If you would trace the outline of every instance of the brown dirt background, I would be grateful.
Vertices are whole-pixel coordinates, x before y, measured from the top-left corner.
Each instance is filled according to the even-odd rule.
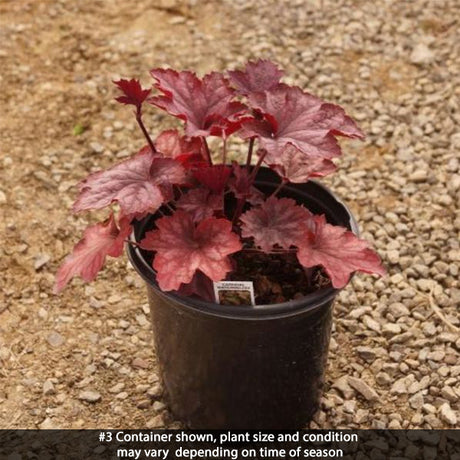
[[[75,196],[74,185],[92,171],[103,168],[136,151],[143,143],[128,109],[115,104],[112,80],[121,77],[139,77],[148,84],[148,69],[159,66],[192,68],[200,72],[225,68],[258,56],[279,60],[293,76],[303,72],[296,66],[296,53],[307,49],[316,32],[308,25],[303,33],[283,35],[275,20],[278,13],[298,28],[297,13],[303,2],[280,2],[279,10],[262,17],[256,2],[250,4],[214,1],[196,2],[128,0],[38,1],[0,1],[0,133],[0,187],[6,198],[0,206],[0,428],[138,428],[161,426],[178,426],[160,404],[151,405],[160,398],[156,393],[157,371],[144,288],[125,258],[109,261],[106,268],[90,286],[76,280],[58,297],[51,292],[56,269],[93,217],[71,215],[69,208]],[[372,72],[372,84],[386,101],[394,102],[411,91],[420,68],[401,60],[383,60]],[[328,387],[342,374],[343,359],[367,366],[354,350],[369,335],[355,336],[341,328],[339,356],[332,357],[328,374]],[[346,85],[356,81],[361,54],[349,51],[324,57]],[[409,421],[414,412],[401,397],[379,401],[374,407],[362,399],[359,406],[383,414],[399,413]],[[392,147],[384,143],[365,147],[364,170],[378,167]],[[449,31],[450,11],[443,8],[424,25],[434,35]],[[391,210],[398,196],[391,191],[378,197],[379,205],[386,211]],[[164,125],[165,115],[152,109],[146,124],[155,129]],[[102,399],[94,404],[79,400],[81,390],[99,391]],[[346,106],[353,115],[353,102],[340,96],[341,88],[334,94],[320,94]],[[358,199],[350,203],[358,214],[366,214],[366,200]],[[43,382],[51,379],[55,392],[43,394]],[[349,7],[366,8],[365,2],[351,1]],[[85,128],[81,135],[71,134],[77,124]],[[338,317],[347,319],[347,312],[339,307]],[[358,426],[370,427],[373,420],[368,418]],[[387,13],[389,18],[398,11],[395,5]],[[311,9],[320,9],[320,2],[312,3]],[[333,416],[323,426],[334,426]],[[344,165],[352,172],[353,162]]]

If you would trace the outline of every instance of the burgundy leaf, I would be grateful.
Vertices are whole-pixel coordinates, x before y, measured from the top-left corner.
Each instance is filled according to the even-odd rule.
[[[175,158],[186,170],[190,170],[199,168],[203,168],[208,166],[208,162],[205,160],[201,154],[183,154],[185,155],[180,155]]]
[[[242,134],[243,138],[258,137],[260,141],[260,146],[268,151],[270,155],[281,155],[286,145],[291,144],[310,156],[314,156],[329,159],[341,155],[341,150],[334,136],[339,135],[355,138],[363,138],[363,134],[351,118],[347,116],[341,107],[327,103],[316,97],[304,92],[298,88],[280,84],[277,88],[261,93],[252,93],[249,97],[250,105],[263,114],[264,119],[260,120],[256,119],[243,121],[243,130]]]
[[[119,202],[123,215],[141,215],[147,212],[155,212],[169,197],[170,184],[181,184],[185,179],[185,172],[183,167],[176,161],[172,159],[156,157],[150,150],[144,148],[141,152],[107,170],[94,173],[80,184],[80,194],[73,206],[73,211],[78,212],[93,209],[99,209],[109,205],[115,201]]]
[[[328,224],[324,216],[314,216],[314,231],[306,231],[298,243],[298,251],[297,256],[300,263],[306,268],[322,265],[330,278],[334,288],[342,288],[348,283],[351,274],[355,271],[385,275],[385,270],[378,255],[369,247],[369,243],[361,239],[345,228]]]
[[[148,232],[140,244],[143,249],[156,251],[153,264],[153,268],[157,271],[157,281],[162,290],[177,290],[182,283],[186,284],[191,282],[196,271],[200,270],[213,281],[221,281],[232,268],[228,255],[240,250],[242,246],[238,236],[231,231],[231,222],[226,219],[207,218],[197,225],[193,222],[192,216],[183,211],[177,211],[171,216],[163,217],[156,222],[158,229]]]
[[[104,222],[96,224],[87,228],[82,239],[77,243],[73,250],[72,254],[68,255],[57,272],[54,292],[58,294],[74,276],[80,276],[83,280],[88,282],[93,280],[103,265],[107,255],[114,257],[118,257],[122,254],[123,250],[124,241],[131,232],[131,226],[128,220],[122,220],[120,230],[117,226],[113,214]]]
[[[198,154],[202,154],[203,148],[202,140],[199,138],[189,138],[185,136],[181,136],[177,129],[171,129],[162,132],[157,138],[155,142],[156,149],[165,157],[176,158],[183,155]]]
[[[302,152],[292,145],[288,144],[284,149],[279,157],[269,153],[265,158],[265,162],[283,178],[292,183],[302,183],[306,182],[313,177],[323,177],[335,171],[337,166],[330,160],[308,155]]]
[[[248,200],[251,204],[256,205],[262,204],[264,200],[264,195],[259,190],[252,186],[252,182],[248,168],[241,167],[240,165],[235,162],[233,165],[233,173],[234,177],[231,178],[228,183],[230,190],[234,193],[235,197],[239,199]]]
[[[261,206],[252,208],[241,216],[243,237],[253,237],[255,245],[268,252],[276,244],[283,248],[287,249],[291,246],[296,244],[299,238],[304,234],[311,219],[311,213],[305,208],[296,204],[294,200],[287,198],[277,198],[272,196],[265,201]]]
[[[277,67],[274,63],[268,60],[259,59],[258,61],[251,61],[246,64],[244,71],[238,70],[232,71],[228,71],[231,83],[235,86],[238,92],[244,95],[248,95],[251,93],[274,89],[279,83],[284,72]]]
[[[216,194],[221,194],[225,188],[229,178],[231,174],[231,168],[227,166],[223,165],[214,165],[196,169],[193,174],[197,180],[211,190]]]
[[[151,92],[151,89],[142,89],[139,80],[133,79],[129,80],[121,79],[114,82],[117,87],[122,91],[124,95],[116,98],[118,102],[129,105],[135,105],[139,110],[142,104]]]
[[[197,270],[190,283],[186,284],[181,284],[180,288],[178,289],[178,293],[183,296],[197,296],[203,300],[215,303],[215,297],[213,283],[211,279],[204,274],[199,270]]]
[[[232,101],[235,92],[229,85],[228,81],[220,74],[216,72],[211,73],[200,79],[193,73],[189,71],[177,72],[171,69],[152,69],[151,74],[158,82],[154,85],[164,94],[150,99],[151,103],[165,110],[172,115],[186,121],[185,133],[191,137],[212,135],[217,136],[227,136],[238,129],[242,123],[239,117],[247,108],[244,104]]]
[[[197,189],[193,189],[184,194],[177,202],[177,208],[187,212],[192,216],[194,221],[198,222],[214,215],[214,212],[223,209],[223,198],[222,194],[218,195],[213,194],[208,190],[204,188]]]
[[[165,157],[174,158],[187,170],[203,167],[208,165],[207,161],[204,156],[204,148],[202,140],[199,138],[189,138],[185,136],[181,136],[177,130],[171,129],[162,132],[156,139],[155,144],[158,151]]]

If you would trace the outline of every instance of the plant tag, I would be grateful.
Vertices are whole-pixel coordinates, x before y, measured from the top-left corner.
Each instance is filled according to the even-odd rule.
[[[255,300],[253,282],[251,281],[220,281],[213,283],[216,302],[223,305],[255,305]]]

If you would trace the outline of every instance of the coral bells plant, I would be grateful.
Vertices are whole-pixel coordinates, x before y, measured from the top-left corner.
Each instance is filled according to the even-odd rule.
[[[82,239],[63,263],[58,272],[55,289],[58,293],[77,274],[86,281],[93,281],[107,256],[119,257],[125,241],[151,252],[152,264],[160,289],[212,300],[212,282],[224,280],[252,280],[256,282],[256,296],[264,290],[264,285],[278,283],[266,267],[276,267],[275,272],[286,270],[299,280],[295,289],[304,294],[328,285],[338,288],[345,286],[354,271],[379,274],[384,273],[379,257],[365,242],[346,229],[328,223],[324,215],[315,215],[292,199],[281,197],[287,183],[302,183],[334,172],[336,167],[332,160],[342,154],[337,136],[362,139],[363,133],[341,107],[324,101],[298,88],[280,82],[283,72],[270,61],[247,62],[244,70],[229,71],[225,74],[213,72],[201,78],[189,71],[178,72],[171,69],[154,69],[150,72],[155,82],[153,88],[143,89],[137,79],[115,81],[121,94],[116,101],[134,107],[134,114],[147,144],[135,155],[109,169],[92,174],[79,185],[79,195],[73,207],[73,212],[96,210],[118,204],[107,220],[87,228]],[[148,103],[183,121],[183,132],[172,128],[162,132],[153,140],[143,122],[143,110]],[[280,176],[279,185],[268,197],[255,187],[255,179],[261,166],[268,166]],[[247,142],[247,158],[243,164],[228,162],[229,136],[236,136]],[[133,222],[155,213],[154,226],[139,243],[129,240]],[[219,149],[213,153],[208,143],[210,137],[222,138]],[[280,299],[289,300],[293,293],[287,292]]]

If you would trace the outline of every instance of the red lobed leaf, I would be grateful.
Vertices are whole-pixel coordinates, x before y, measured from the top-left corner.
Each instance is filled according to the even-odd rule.
[[[341,150],[334,136],[339,135],[354,138],[363,138],[363,134],[352,119],[346,115],[341,107],[327,103],[314,96],[304,92],[299,88],[280,84],[277,88],[261,93],[252,93],[249,97],[250,106],[262,113],[263,119],[244,120],[242,134],[243,138],[258,137],[260,141],[260,147],[266,149],[270,155],[280,156],[287,144],[292,144],[305,154],[328,159],[341,155]]]
[[[113,214],[105,222],[99,223],[89,227],[85,230],[83,237],[75,246],[71,255],[67,256],[57,273],[54,289],[54,293],[59,293],[74,276],[80,276],[83,280],[88,282],[93,280],[103,265],[107,255],[114,257],[120,256],[123,251],[124,241],[131,232],[131,227],[129,220],[123,219],[120,224],[120,228],[117,227]]]
[[[274,89],[279,83],[284,72],[278,68],[276,64],[268,60],[260,59],[256,61],[249,61],[246,65],[244,70],[227,71],[231,82],[235,87],[240,94],[247,95],[251,93]]]
[[[193,171],[193,175],[200,183],[204,185],[211,190],[216,194],[221,194],[225,188],[232,171],[231,168],[225,165],[213,165],[200,168]]]
[[[182,155],[195,154],[203,154],[203,146],[201,138],[190,138],[185,136],[181,136],[178,130],[174,129],[170,129],[162,132],[155,140],[155,145],[158,151],[165,157],[176,158]]]
[[[122,79],[113,82],[123,93],[125,95],[115,98],[118,102],[129,105],[134,105],[139,109],[150,93],[152,89],[142,89],[139,80],[135,79],[128,80]]]
[[[186,121],[185,131],[187,135],[192,137],[213,135],[225,137],[239,129],[241,123],[240,116],[246,109],[246,105],[231,100],[234,96],[234,91],[230,86],[228,81],[220,73],[214,72],[206,75],[203,79],[199,79],[194,72],[187,71],[177,72],[171,69],[152,69],[151,74],[157,82],[155,86],[164,94],[149,99],[151,103],[165,110],[170,114]]]
[[[280,156],[267,154],[264,161],[283,178],[288,181],[294,183],[306,183],[310,178],[317,177],[322,177],[332,173],[337,169],[334,163],[330,160],[318,157],[310,156],[298,150],[295,146],[288,144],[283,150]]]
[[[73,211],[78,212],[93,209],[100,209],[109,205],[115,201],[119,203],[124,216],[134,215],[139,216],[148,212],[154,212],[166,201],[170,199],[170,192],[171,184],[181,184],[185,179],[185,170],[178,162],[172,159],[158,157],[149,150],[144,148],[139,153],[107,170],[97,172],[91,175],[79,185],[80,194],[73,206]]]
[[[177,208],[185,211],[192,216],[194,221],[197,222],[213,216],[215,211],[223,210],[223,196],[212,194],[209,189],[201,188],[198,189],[193,189],[181,196],[177,203]]]
[[[185,154],[183,155],[179,155],[176,159],[186,170],[190,170],[200,168],[207,167],[208,163],[201,154]]]
[[[178,210],[171,216],[163,217],[156,222],[158,228],[145,234],[145,238],[140,242],[141,248],[156,251],[153,264],[153,268],[157,271],[157,280],[160,287],[163,291],[177,290],[182,283],[186,284],[191,282],[198,269],[214,281],[221,281],[232,268],[228,255],[240,250],[242,246],[238,236],[231,231],[233,225],[226,219],[208,218],[195,225],[192,216],[185,212]]]
[[[233,177],[228,181],[229,188],[234,194],[236,198],[241,199],[248,200],[251,204],[256,205],[262,204],[264,201],[264,197],[263,193],[256,188],[251,185],[253,181],[250,178],[250,171],[246,168],[242,167],[235,162],[233,165]]]
[[[298,240],[305,232],[311,219],[311,213],[305,208],[296,204],[293,199],[285,198],[278,198],[271,196],[260,206],[252,208],[241,216],[243,237],[253,237],[255,245],[268,252],[277,244],[282,248],[287,249],[291,246],[296,244]]]
[[[177,130],[171,129],[162,132],[157,138],[155,142],[155,145],[158,151],[165,157],[173,158],[180,162],[186,170],[196,168],[207,166],[207,162],[204,155],[204,147],[201,138],[189,138],[185,136],[181,136]]]
[[[322,265],[330,278],[334,288],[342,288],[348,283],[351,274],[355,271],[385,275],[385,270],[378,255],[369,247],[368,242],[359,238],[345,228],[328,224],[324,216],[314,216],[314,231],[306,231],[297,244],[298,248],[297,256],[300,263],[306,268]]]

